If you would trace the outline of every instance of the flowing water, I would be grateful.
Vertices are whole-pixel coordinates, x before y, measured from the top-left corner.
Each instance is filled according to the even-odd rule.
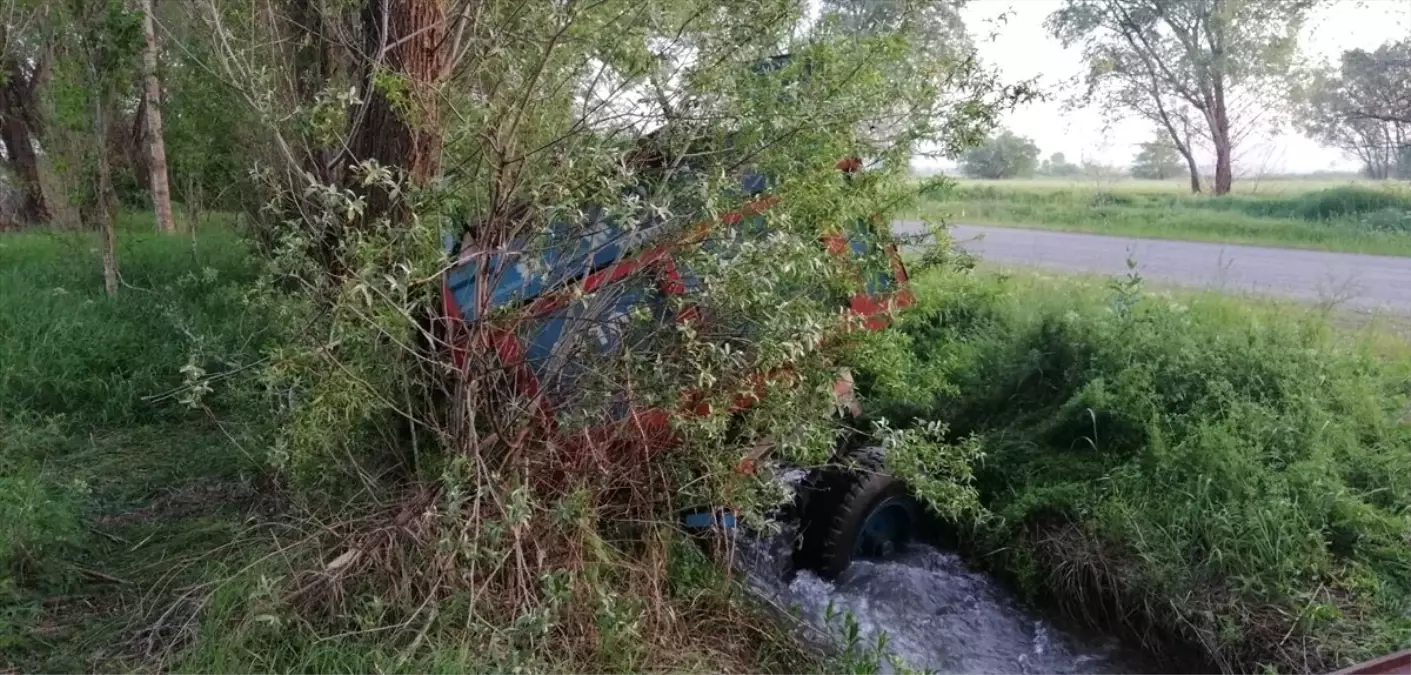
[[[891,561],[855,561],[835,584],[806,571],[789,573],[789,531],[771,538],[737,538],[736,561],[757,593],[778,607],[790,608],[822,634],[839,636],[844,612],[855,616],[862,646],[875,645],[878,634],[887,634],[887,652],[913,669],[944,673],[1135,673],[1160,672],[1147,656],[1125,647],[1115,639],[1075,629],[1024,604],[1001,583],[982,572],[971,569],[958,555],[918,543]],[[888,671],[891,665],[884,660],[881,667]]]

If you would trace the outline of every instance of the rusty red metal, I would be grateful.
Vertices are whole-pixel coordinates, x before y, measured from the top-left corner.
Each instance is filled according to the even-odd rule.
[[[458,298],[450,277],[459,273],[464,288],[467,270],[486,263],[497,251],[462,253],[443,283],[443,305],[454,359],[459,368],[484,357],[494,358],[514,382],[516,392],[534,401],[540,429],[559,440],[557,446],[589,463],[610,464],[655,451],[674,443],[670,417],[711,414],[706,392],[686,389],[675,411],[640,407],[630,400],[622,416],[608,424],[566,433],[558,428],[553,400],[528,362],[532,338],[517,334],[515,326],[551,320],[577,297],[636,277],[666,296],[687,295],[676,257],[683,248],[704,242],[715,225],[738,226],[747,218],[758,216],[778,202],[778,196],[760,196],[746,201],[740,209],[692,227],[675,240],[654,242],[638,252],[624,255],[578,277],[545,278],[542,289],[523,295],[522,312],[510,323],[488,320],[485,308],[515,300],[496,300],[488,296],[497,291],[483,282]],[[859,285],[841,310],[839,330],[829,342],[852,330],[876,331],[887,326],[892,311],[913,304],[907,272],[894,245],[885,248],[891,274],[865,273],[848,254],[861,254],[864,246],[840,231],[826,234],[820,243],[842,264],[855,272]],[[745,386],[728,404],[732,412],[754,406],[771,385],[789,384],[796,375],[787,367],[746,377]],[[671,318],[678,323],[700,321],[700,309],[688,303]],[[839,404],[854,409],[850,381],[838,382]],[[838,168],[849,173],[859,170],[860,161],[840,161]],[[540,279],[524,275],[526,287]],[[742,460],[742,466],[753,466],[753,460]]]
[[[1407,649],[1364,662],[1339,671],[1333,675],[1411,675],[1411,649]]]

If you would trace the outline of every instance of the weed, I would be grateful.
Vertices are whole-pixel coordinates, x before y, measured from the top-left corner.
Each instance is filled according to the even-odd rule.
[[[906,397],[873,397],[874,413],[894,419],[947,419],[954,437],[974,436],[986,453],[974,483],[982,503],[994,515],[970,529],[974,551],[1034,593],[1100,625],[1127,631],[1155,648],[1191,649],[1225,671],[1244,671],[1268,664],[1282,670],[1325,671],[1406,645],[1411,635],[1405,612],[1411,592],[1411,554],[1405,545],[1411,526],[1404,504],[1411,495],[1411,431],[1403,421],[1409,397],[1405,353],[1377,356],[1366,349],[1370,341],[1331,329],[1321,314],[1282,306],[1256,306],[1211,294],[1153,294],[1134,277],[1111,284],[1030,276],[999,278],[950,274],[921,279],[926,309],[905,319],[898,340],[946,386]]]

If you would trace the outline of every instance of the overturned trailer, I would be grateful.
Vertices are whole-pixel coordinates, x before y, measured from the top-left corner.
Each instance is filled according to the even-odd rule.
[[[685,323],[706,330],[715,317],[692,300],[702,281],[692,271],[690,259],[699,253],[730,255],[722,243],[768,234],[767,210],[778,202],[765,175],[746,171],[739,176],[739,209],[684,227],[650,219],[625,225],[601,209],[589,208],[577,222],[552,224],[543,232],[487,247],[468,233],[448,244],[452,260],[443,278],[442,307],[446,338],[458,368],[479,363],[478,373],[495,373],[529,409],[540,432],[556,437],[554,445],[577,457],[613,456],[616,461],[640,461],[678,441],[673,431],[672,416],[710,414],[703,392],[682,381],[676,402],[644,402],[619,383],[594,382],[596,360],[617,358],[651,337],[635,328],[644,316],[656,327]],[[880,449],[868,448],[840,458],[839,467],[815,470],[801,496],[802,532],[796,561],[830,576],[840,573],[856,555],[888,555],[906,542],[914,528],[917,510],[900,483],[884,473]],[[913,303],[905,265],[874,217],[846,224],[824,234],[817,243],[853,282],[849,291],[827,297],[838,309],[835,332],[883,329],[893,311]],[[687,528],[734,527],[729,505],[695,510],[684,519]],[[772,373],[758,373],[757,381],[732,397],[732,412],[743,412],[758,402]],[[849,376],[843,371],[833,388],[841,408],[857,415]],[[742,447],[737,469],[750,472],[760,454]],[[835,164],[846,177],[861,171],[862,161],[852,156]],[[574,416],[584,410],[598,411],[589,420]]]

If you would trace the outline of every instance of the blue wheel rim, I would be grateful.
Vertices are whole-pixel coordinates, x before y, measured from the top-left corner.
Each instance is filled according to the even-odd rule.
[[[854,557],[888,557],[906,544],[910,536],[911,522],[911,512],[903,498],[891,497],[884,501],[872,510],[865,519],[854,547]]]

